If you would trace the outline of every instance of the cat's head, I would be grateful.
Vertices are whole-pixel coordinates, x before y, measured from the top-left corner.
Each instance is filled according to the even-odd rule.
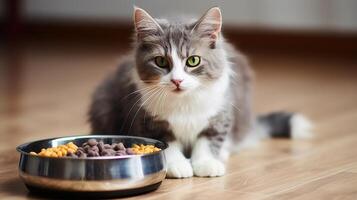
[[[170,22],[166,20],[152,18],[145,10],[135,7],[133,16],[136,35],[136,65],[139,79],[140,82],[149,86],[155,86],[165,88],[165,90],[175,94],[186,94],[197,89],[203,89],[218,80],[223,73],[226,65],[226,56],[223,47],[223,40],[221,33],[222,18],[220,9],[217,7],[210,8],[199,20],[182,22]]]

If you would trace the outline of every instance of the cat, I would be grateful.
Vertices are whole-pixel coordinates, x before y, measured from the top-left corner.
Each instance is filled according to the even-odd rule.
[[[252,112],[251,99],[253,72],[244,56],[226,42],[221,32],[222,22],[221,10],[217,7],[210,8],[199,20],[171,21],[163,19],[155,19],[142,9],[135,6],[133,18],[135,30],[133,51],[121,62],[117,71],[109,76],[95,91],[89,111],[89,121],[91,125],[91,132],[101,134],[122,134],[149,137],[167,142],[170,146],[165,151],[167,162],[167,177],[176,178],[183,178],[195,176],[206,177],[213,177],[225,175],[226,169],[225,164],[231,152],[243,147],[256,139],[270,136],[275,137],[299,137],[308,136],[310,125],[309,121],[303,116],[296,113],[278,112],[256,117]]]

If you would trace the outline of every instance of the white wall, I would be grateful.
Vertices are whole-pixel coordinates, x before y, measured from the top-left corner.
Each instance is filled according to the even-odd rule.
[[[147,10],[155,17],[180,14],[201,15],[207,8],[217,5],[221,7],[223,12],[224,23],[234,26],[242,26],[263,27],[287,29],[325,30],[343,32],[350,31],[357,32],[357,0],[253,0],[227,0],[223,1],[215,0],[138,0],[134,1],[124,0],[25,0],[25,16],[31,20],[55,20],[61,20],[116,21],[131,20],[133,3]]]

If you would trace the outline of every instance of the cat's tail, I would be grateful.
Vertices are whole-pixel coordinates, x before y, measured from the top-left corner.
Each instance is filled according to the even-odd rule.
[[[235,150],[239,150],[243,148],[254,146],[262,139],[267,138],[276,138],[299,139],[306,139],[312,137],[312,123],[303,115],[298,113],[278,112],[274,112],[263,115],[259,115],[255,120],[252,132],[247,135],[245,139],[237,146]]]
[[[300,139],[309,138],[313,136],[311,131],[312,127],[312,123],[304,115],[297,113],[279,112],[269,113],[270,114],[261,115],[257,117],[254,130],[258,132],[258,134],[264,137],[269,136],[273,138],[283,138]]]

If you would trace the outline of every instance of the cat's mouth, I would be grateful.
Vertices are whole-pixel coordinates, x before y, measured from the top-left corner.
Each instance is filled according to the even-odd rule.
[[[180,93],[184,91],[182,88],[178,87],[177,87],[171,91],[175,92],[173,93]]]

